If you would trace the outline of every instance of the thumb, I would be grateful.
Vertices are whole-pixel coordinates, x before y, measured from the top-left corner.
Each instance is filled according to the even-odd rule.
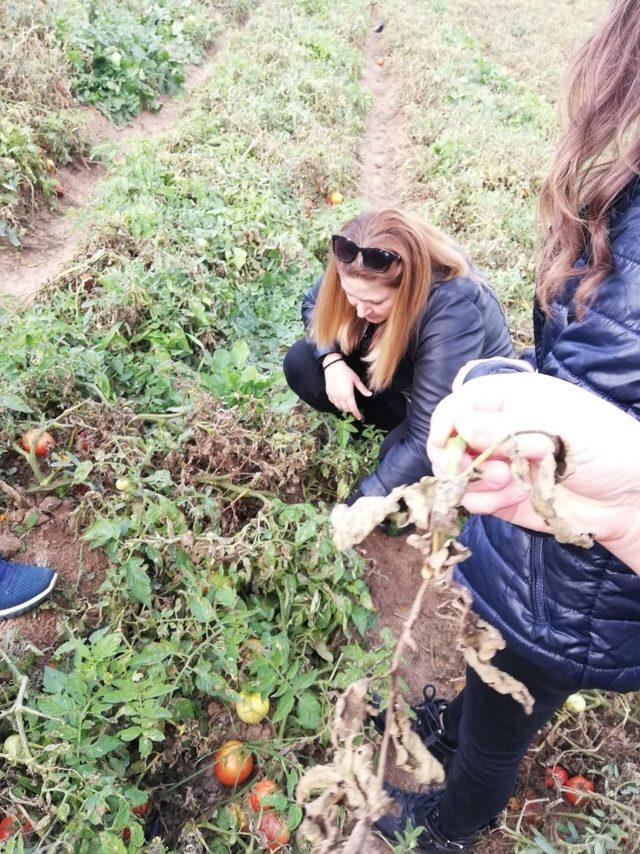
[[[367,388],[360,378],[356,375],[354,382],[354,384],[359,391],[363,394],[368,397],[372,396],[372,392]]]

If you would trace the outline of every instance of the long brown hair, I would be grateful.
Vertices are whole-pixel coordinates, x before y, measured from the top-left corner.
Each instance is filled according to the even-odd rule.
[[[557,145],[551,171],[542,187],[539,210],[543,226],[549,230],[538,270],[536,288],[539,301],[547,312],[553,297],[560,292],[568,277],[577,276],[580,281],[575,297],[580,314],[612,267],[607,214],[615,198],[640,170],[640,137],[638,126],[640,111],[640,0],[614,0],[608,16],[578,53],[569,69],[565,83],[564,131]],[[572,267],[586,249],[586,266],[578,271]]]
[[[351,264],[340,263],[331,253],[317,300],[312,320],[311,335],[319,346],[329,346],[337,341],[342,352],[348,354],[355,349],[367,326],[367,321],[358,317],[355,309],[349,303],[340,283],[340,273],[398,289],[389,318],[379,326],[372,340],[367,359],[370,363],[369,385],[372,390],[379,390],[388,386],[409,343],[412,332],[425,307],[434,278],[445,280],[470,272],[468,262],[456,245],[440,231],[417,218],[397,210],[385,209],[364,213],[345,224],[340,233],[361,246],[379,247],[397,253],[402,261],[393,263],[385,274],[375,273],[363,267],[361,255]]]

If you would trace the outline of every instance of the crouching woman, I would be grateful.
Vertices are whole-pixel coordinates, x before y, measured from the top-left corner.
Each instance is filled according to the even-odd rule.
[[[295,343],[285,356],[284,371],[288,384],[301,399],[319,411],[351,415],[386,432],[376,470],[364,477],[349,503],[362,495],[385,495],[398,485],[411,483],[432,472],[425,450],[432,413],[439,402],[450,393],[455,374],[468,360],[495,356],[512,357],[513,351],[505,319],[495,294],[452,240],[423,221],[396,210],[366,212],[347,223],[332,239],[326,271],[303,298],[302,314],[307,337]]]

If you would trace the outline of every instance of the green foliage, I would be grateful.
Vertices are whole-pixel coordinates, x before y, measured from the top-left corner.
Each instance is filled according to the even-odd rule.
[[[230,35],[228,56],[177,132],[136,146],[108,180],[94,208],[94,242],[104,248],[86,271],[91,286],[74,273],[34,307],[10,312],[0,320],[2,392],[0,477],[25,478],[28,487],[64,495],[80,489],[84,500],[74,519],[85,547],[103,549],[110,569],[95,604],[70,603],[67,635],[32,702],[46,717],[26,720],[34,761],[31,777],[10,771],[0,793],[21,798],[34,818],[45,817],[58,850],[118,850],[124,826],[132,830],[129,851],[142,847],[142,822],[130,814],[131,792],[156,787],[154,798],[175,820],[167,841],[177,849],[179,832],[200,834],[212,846],[226,828],[225,810],[212,807],[201,781],[210,775],[211,755],[226,737],[249,737],[260,766],[283,784],[292,827],[301,819],[291,799],[299,769],[328,743],[326,728],[335,690],[365,673],[383,672],[388,648],[369,652],[360,644],[374,617],[360,557],[336,552],[328,535],[326,502],[349,493],[376,444],[371,432],[354,446],[352,425],[303,410],[284,386],[280,365],[285,347],[301,334],[300,299],[321,268],[330,232],[350,212],[329,210],[321,202],[329,186],[352,191],[356,177],[353,157],[366,106],[359,87],[362,42],[367,30],[367,10],[360,0],[315,0],[302,12],[297,2],[263,2],[241,34]],[[59,441],[37,484],[25,462],[10,449],[16,434],[33,421],[49,424]],[[268,728],[258,735],[241,726],[232,709],[240,690],[258,691],[272,700]],[[185,810],[183,781],[193,777],[194,802]],[[303,215],[305,198],[318,206],[310,217]],[[259,641],[259,650],[248,651],[247,640]]]

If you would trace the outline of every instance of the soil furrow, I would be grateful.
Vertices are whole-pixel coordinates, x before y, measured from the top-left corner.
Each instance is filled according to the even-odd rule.
[[[55,209],[40,208],[28,225],[22,248],[2,247],[0,254],[0,294],[22,299],[28,298],[50,281],[62,273],[82,248],[90,229],[89,223],[83,221],[82,212],[89,207],[96,187],[107,171],[101,164],[92,160],[79,160],[59,169],[57,175],[64,192]],[[87,134],[92,146],[112,144],[117,152],[116,160],[124,157],[130,144],[143,138],[150,138],[169,130],[175,126],[197,91],[207,82],[225,47],[225,41],[223,36],[207,55],[203,63],[188,67],[183,87],[177,95],[160,97],[161,109],[155,113],[145,111],[123,127],[115,126],[94,108],[78,107],[87,117]]]

